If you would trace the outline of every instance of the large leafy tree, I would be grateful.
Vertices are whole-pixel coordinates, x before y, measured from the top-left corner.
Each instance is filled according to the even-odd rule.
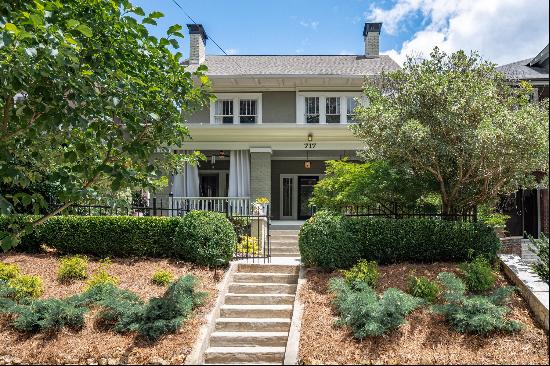
[[[516,87],[509,84],[503,75],[496,70],[494,64],[480,59],[477,54],[467,55],[461,51],[448,55],[435,48],[428,59],[408,59],[401,70],[384,74],[378,79],[372,79],[365,85],[365,93],[369,101],[369,105],[358,109],[359,123],[352,127],[355,134],[365,142],[365,155],[371,159],[386,159],[394,164],[408,166],[420,175],[429,175],[437,182],[443,205],[444,213],[451,214],[478,204],[490,201],[501,193],[511,192],[522,186],[528,186],[534,183],[533,172],[548,172],[548,100],[532,104],[529,99],[533,89],[524,82]]]
[[[430,180],[416,176],[411,170],[393,166],[384,161],[372,162],[356,162],[345,160],[332,160],[326,162],[325,177],[315,185],[310,203],[320,208],[339,211],[347,207],[373,206],[379,204],[390,207],[396,204],[404,208],[416,208],[424,203],[422,198],[437,189]]]
[[[7,0],[0,3],[0,176],[4,186],[9,185],[11,193],[0,192],[0,206],[3,212],[14,212],[14,204],[30,206],[37,210],[47,206],[40,192],[29,192],[27,188],[40,182],[46,182],[57,185],[56,198],[60,205],[24,229],[28,231],[74,203],[124,188],[151,187],[159,182],[167,170],[178,167],[187,157],[170,153],[168,146],[180,146],[189,135],[181,116],[201,106],[208,100],[208,81],[201,66],[193,75],[181,65],[181,53],[172,51],[179,48],[179,38],[183,37],[180,25],[170,26],[165,37],[157,38],[151,35],[145,25],[156,25],[156,19],[163,16],[160,12],[146,13],[126,0],[39,0],[29,1]],[[17,244],[18,233],[0,233],[3,249]]]

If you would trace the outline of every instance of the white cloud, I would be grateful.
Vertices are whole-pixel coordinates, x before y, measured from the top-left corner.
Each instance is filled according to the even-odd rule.
[[[318,24],[319,26],[319,21],[309,21],[301,20],[299,23],[300,25],[304,27],[314,29],[312,30],[317,30]]]
[[[235,48],[228,48],[230,49],[226,49],[226,53],[229,55],[235,55],[239,53],[239,50]]]
[[[355,53],[355,52],[347,50],[348,49],[342,49],[339,53],[339,55],[354,55]]]
[[[548,43],[549,4],[547,0],[529,0],[525,1],[511,0],[463,0],[459,1],[449,0],[397,0],[393,7],[385,9],[372,5],[365,16],[368,21],[383,21],[383,31],[395,35],[405,30],[407,23],[419,15],[425,19],[421,29],[404,42],[399,50],[393,49],[383,52],[393,57],[398,63],[402,63],[407,55],[427,55],[436,46],[449,53],[461,49],[468,51],[477,50],[485,58],[499,64],[503,64],[533,57]]]

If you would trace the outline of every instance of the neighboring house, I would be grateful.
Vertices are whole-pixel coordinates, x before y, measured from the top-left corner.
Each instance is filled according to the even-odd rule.
[[[186,117],[192,139],[184,144],[187,150],[201,150],[209,159],[196,167],[186,166],[185,171],[172,177],[169,190],[176,201],[193,208],[218,208],[225,204],[230,205],[229,210],[246,211],[249,203],[260,197],[267,197],[271,203],[271,217],[283,220],[299,220],[309,218],[311,211],[307,204],[314,185],[325,172],[325,160],[349,157],[353,160],[363,144],[351,134],[348,124],[353,123],[355,103],[361,102],[362,86],[365,76],[379,75],[382,71],[391,71],[400,68],[389,56],[379,54],[379,37],[382,23],[365,23],[363,32],[366,53],[359,55],[205,55],[205,42],[209,39],[201,24],[188,24],[190,36],[190,57],[186,62],[188,70],[192,71],[202,64],[206,65],[216,99],[205,109]]]
[[[507,228],[511,235],[523,235],[526,233],[538,238],[541,232],[549,236],[549,193],[548,188],[540,189],[530,190],[518,190],[515,195],[502,200],[502,210],[511,217],[507,225]],[[549,97],[549,46],[547,45],[540,53],[533,58],[519,61],[498,67],[497,69],[505,74],[508,79],[513,83],[518,83],[522,81],[528,82],[534,87],[533,100],[535,102]]]

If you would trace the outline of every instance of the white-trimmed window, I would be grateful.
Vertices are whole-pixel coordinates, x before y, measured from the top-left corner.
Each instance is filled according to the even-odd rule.
[[[340,97],[326,97],[326,109],[325,113],[326,119],[326,123],[340,123]]]
[[[210,124],[262,124],[262,93],[246,93],[241,94],[233,93],[216,93],[217,100],[211,102],[210,109]]]
[[[362,104],[362,93],[358,91],[311,91],[303,90],[296,93],[297,118],[296,123],[301,124],[344,124],[353,122],[353,111],[358,102]],[[358,101],[353,100],[358,98]]]
[[[319,97],[315,97],[313,96],[311,97],[305,97],[305,117],[306,123],[319,123],[320,121],[319,104]]]
[[[240,99],[240,112],[239,116],[241,124],[246,123],[256,123],[257,119],[257,100],[253,99]]]
[[[233,99],[219,99],[215,101],[214,124],[233,124],[234,117],[233,110]]]
[[[354,111],[357,105],[357,101],[356,101],[355,97],[351,97],[349,96],[345,99],[347,99],[347,112],[346,117],[347,123],[352,123],[356,122],[355,118],[355,114]]]

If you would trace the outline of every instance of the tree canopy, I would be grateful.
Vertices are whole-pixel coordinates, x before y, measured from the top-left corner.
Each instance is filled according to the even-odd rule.
[[[192,74],[181,65],[181,55],[178,51],[182,26],[174,25],[169,28],[165,37],[157,38],[149,33],[146,24],[154,26],[157,19],[163,16],[160,12],[144,13],[143,9],[134,6],[127,0],[80,0],[28,1],[7,0],[0,4],[0,175],[2,184],[11,186],[11,194],[0,193],[0,207],[4,213],[14,211],[14,203],[33,206],[35,210],[46,205],[40,192],[30,193],[25,188],[42,181],[60,186],[56,194],[60,206],[32,224],[38,225],[50,216],[81,200],[100,196],[106,192],[131,187],[152,187],[169,171],[190,157],[170,153],[169,147],[180,146],[189,137],[182,116],[203,105],[208,99],[209,83],[202,66]],[[0,234],[4,250],[16,244],[17,235]]]
[[[416,208],[424,203],[422,197],[434,191],[433,182],[416,176],[411,170],[393,166],[384,161],[372,162],[354,162],[346,160],[332,160],[326,162],[325,177],[315,185],[310,204],[315,205],[319,208],[339,211],[347,207],[352,207],[370,206],[378,204],[398,204],[403,207]]]
[[[476,54],[466,55],[462,50],[449,55],[435,48],[428,59],[408,59],[401,70],[387,73],[366,83],[365,94],[370,102],[367,106],[358,108],[358,123],[352,127],[354,134],[365,142],[365,157],[374,160],[384,159],[397,166],[402,165],[409,167],[417,174],[431,176],[437,183],[445,213],[453,213],[493,199],[499,194],[515,191],[519,187],[534,184],[533,172],[548,172],[548,99],[534,104],[529,100],[533,89],[526,83],[511,85],[492,63],[483,60]]]

